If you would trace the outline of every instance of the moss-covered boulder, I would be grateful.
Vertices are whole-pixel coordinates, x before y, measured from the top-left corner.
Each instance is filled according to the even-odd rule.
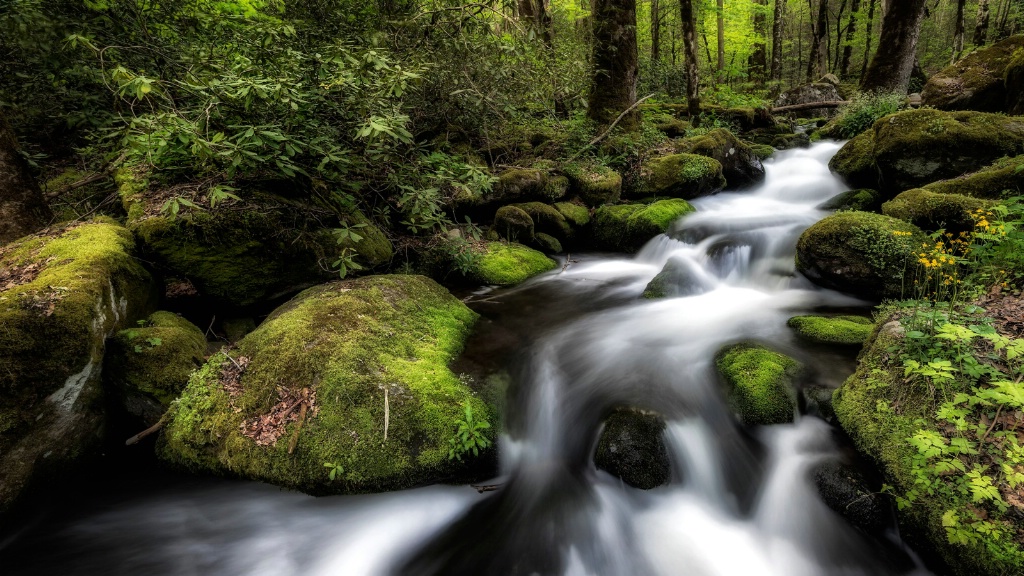
[[[1019,116],[1024,114],[1024,48],[1018,48],[1011,56],[1006,65],[1003,78],[1007,98],[1006,105],[1006,110],[1008,114]]]
[[[207,342],[202,330],[183,318],[170,312],[160,311],[151,315],[137,326],[118,331],[108,342],[103,373],[104,385],[128,413],[150,425],[156,423],[185,387],[192,372],[204,363]]]
[[[555,203],[554,206],[568,223],[577,230],[585,227],[590,223],[591,217],[590,211],[587,207],[576,203],[568,202]]]
[[[931,109],[922,109],[901,112],[878,119],[870,130],[848,142],[830,162],[830,167],[845,178],[853,186],[879,190],[888,199],[903,191],[944,179],[957,177],[976,170],[1004,156],[1018,154],[1024,150],[1024,118],[977,112],[947,112]]]
[[[882,205],[882,213],[888,216],[909,222],[926,231],[936,231],[942,229],[953,233],[968,231],[974,228],[974,218],[976,210],[984,210],[994,202],[956,194],[945,194],[932,192],[926,189],[912,189],[900,194]]]
[[[0,248],[0,438],[0,515],[32,484],[67,483],[69,468],[96,447],[104,421],[100,375],[107,336],[145,316],[156,297],[152,279],[135,258],[135,242],[130,232],[112,221],[100,220],[25,238]]]
[[[534,245],[541,251],[547,254],[557,254],[563,252],[563,244],[556,238],[544,233],[537,233],[534,239]]]
[[[921,92],[922,105],[942,110],[971,110],[989,112],[1002,112],[1007,110],[1007,92],[1004,82],[1005,72],[1014,52],[1024,46],[1024,36],[1014,36],[989,46],[979,49],[930,77]]]
[[[550,235],[561,240],[568,240],[573,234],[573,229],[558,209],[551,205],[538,202],[529,202],[531,203],[516,204],[515,207],[519,208],[531,217],[536,232]]]
[[[512,241],[532,242],[534,238],[535,232],[534,222],[530,215],[520,208],[515,206],[505,206],[498,209],[495,214],[492,228],[500,238]]]
[[[774,155],[777,151],[775,148],[768,144],[749,144],[749,147],[756,157],[763,162]]]
[[[915,253],[929,238],[914,225],[887,216],[863,212],[841,212],[824,219],[808,228],[801,236],[797,245],[797,269],[817,284],[870,299],[899,298],[910,293],[906,282],[912,280],[917,258]]]
[[[482,422],[494,419],[489,407],[447,367],[461,349],[477,315],[435,282],[420,276],[373,276],[349,281],[328,283],[303,292],[274,312],[269,319],[230,350],[215,355],[192,378],[173,410],[158,447],[163,460],[190,470],[254,479],[315,494],[392,490],[464,477],[479,458],[459,452],[464,462],[449,457],[461,422]],[[483,439],[493,440],[496,430],[481,429]]]
[[[843,346],[861,346],[871,334],[874,328],[874,323],[872,319],[866,317],[845,315],[841,316],[827,316],[803,315],[793,317],[788,320],[787,325],[802,339],[812,343]]]
[[[703,135],[678,141],[675,146],[677,152],[702,155],[717,160],[722,166],[724,176],[728,185],[732,188],[743,188],[762,182],[765,177],[765,170],[757,154],[728,130],[720,128],[711,131]]]
[[[1024,193],[1024,156],[1000,158],[992,164],[977,171],[959,177],[927,184],[923,188],[932,192],[943,194],[958,194],[974,198],[993,199],[1003,199]]]
[[[667,484],[671,479],[671,464],[667,448],[664,441],[665,420],[658,414],[632,409],[619,409],[606,419],[598,443],[594,461],[597,467],[620,479],[628,485],[646,490]]]
[[[673,154],[651,159],[643,163],[635,189],[631,191],[631,197],[656,196],[691,199],[716,193],[722,190],[726,184],[721,163],[712,158],[694,154]]]
[[[563,176],[553,176],[548,170],[539,168],[514,168],[499,174],[491,189],[480,198],[473,198],[470,204],[478,207],[494,209],[498,206],[520,202],[538,201],[543,202],[550,202],[563,198],[569,190],[570,180]]]
[[[470,269],[466,276],[472,281],[480,284],[506,286],[518,284],[536,275],[552,270],[557,266],[556,262],[538,251],[516,243],[496,242],[488,242],[473,248],[474,258]]]
[[[622,189],[622,177],[615,171],[605,166],[592,163],[577,162],[568,164],[562,169],[570,183],[570,194],[578,198],[588,206],[599,206],[603,204],[618,202]]]
[[[627,204],[601,207],[595,212],[592,224],[592,237],[595,249],[621,252],[635,252],[652,238],[667,231],[673,222],[686,214],[693,212],[694,208],[683,199],[670,199],[658,201],[648,205],[642,204]]]
[[[762,346],[749,344],[739,344],[723,349],[716,357],[716,365],[727,386],[727,396],[730,404],[746,425],[767,425],[791,422],[794,418],[795,404],[795,381],[802,366],[798,362],[784,355]]]
[[[881,194],[874,190],[868,189],[856,189],[839,194],[818,206],[818,208],[823,210],[846,211],[856,211],[873,212],[877,211],[881,208],[882,200]]]

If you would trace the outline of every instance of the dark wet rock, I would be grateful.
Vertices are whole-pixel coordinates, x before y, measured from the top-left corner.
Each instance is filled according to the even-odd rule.
[[[666,425],[662,417],[654,413],[630,409],[623,409],[615,412],[607,419],[598,443],[595,459],[595,463],[598,468],[611,474],[631,486],[642,489],[650,489],[667,484],[671,479],[671,466],[663,435]]]

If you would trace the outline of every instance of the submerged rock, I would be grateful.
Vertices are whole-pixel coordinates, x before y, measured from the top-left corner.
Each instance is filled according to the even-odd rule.
[[[213,356],[191,379],[162,434],[158,455],[170,463],[193,471],[232,475],[317,494],[392,490],[468,477],[484,457],[460,452],[463,461],[450,457],[460,424],[494,420],[489,407],[448,368],[469,333],[477,315],[433,281],[423,276],[371,276],[326,284],[305,291],[275,311],[266,322],[231,349]],[[493,441],[496,430],[482,427],[481,437]]]
[[[648,284],[642,294],[643,298],[652,299],[687,296],[704,293],[708,288],[707,284],[698,276],[699,272],[693,269],[691,264],[685,261],[677,259],[670,259],[663,268]]]
[[[695,154],[675,154],[647,160],[642,166],[637,184],[637,189],[633,191],[633,197],[644,196],[658,196],[675,198],[690,199],[717,193],[723,189],[726,184],[721,163],[712,158]]]
[[[786,323],[800,338],[814,343],[847,346],[861,346],[870,336],[874,328],[874,322],[869,318],[858,316],[833,316],[831,317],[807,315],[791,317]]]
[[[953,233],[974,230],[976,211],[985,209],[992,205],[992,201],[969,197],[957,194],[945,194],[932,192],[926,189],[912,189],[900,194],[882,205],[882,214],[911,223],[923,230],[931,232],[941,229]]]
[[[727,395],[730,404],[746,425],[767,425],[793,422],[795,407],[795,380],[802,366],[795,360],[762,346],[747,344],[738,344],[724,349],[716,356],[716,364],[727,385]]]
[[[719,128],[697,137],[689,138],[679,141],[676,145],[676,150],[681,153],[696,154],[715,159],[722,165],[723,174],[729,188],[743,188],[762,182],[765,178],[765,170],[757,154],[728,130]]]
[[[814,481],[820,495],[827,506],[865,533],[874,536],[883,534],[890,524],[890,511],[883,495],[869,488],[863,476],[854,469],[838,462],[831,461],[820,465],[814,470]]]
[[[989,112],[1003,112],[1007,110],[1007,92],[1004,80],[1005,73],[1015,51],[1024,47],[1024,36],[1014,36],[989,46],[979,49],[929,78],[921,93],[921,105],[943,110],[971,110]]]
[[[671,464],[663,436],[666,425],[665,421],[660,415],[633,409],[623,409],[615,412],[606,419],[598,444],[594,460],[597,467],[620,479],[628,485],[645,490],[668,484],[671,479]]]
[[[145,316],[156,297],[151,278],[134,257],[135,243],[129,231],[111,221],[103,220],[24,238],[0,249],[0,391],[0,504],[2,514],[32,485],[65,482],[74,465],[97,448],[104,422],[103,398],[100,381],[107,336]]]
[[[592,233],[595,249],[622,252],[635,252],[652,238],[667,231],[672,223],[684,215],[693,212],[694,208],[682,198],[658,201],[650,204],[627,204],[601,207],[595,212],[592,224]]]
[[[824,219],[808,228],[798,240],[796,258],[797,270],[819,285],[850,293],[867,299],[899,298],[910,294],[906,281],[912,281],[909,273],[913,271],[917,259],[916,252],[929,238],[914,225],[886,216],[863,212],[840,212]]]

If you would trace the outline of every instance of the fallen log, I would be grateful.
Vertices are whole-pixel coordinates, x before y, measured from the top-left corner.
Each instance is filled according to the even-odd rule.
[[[790,105],[773,108],[769,111],[773,113],[796,111],[820,108],[828,108],[837,107],[851,103],[848,101],[824,101],[822,102],[818,102]]]

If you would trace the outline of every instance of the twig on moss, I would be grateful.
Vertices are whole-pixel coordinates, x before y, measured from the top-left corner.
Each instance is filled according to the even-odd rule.
[[[657,93],[652,93],[638,100],[618,116],[604,132],[595,138],[575,154],[566,161],[566,163],[571,162],[583,154],[587,150],[605,138],[624,117],[646,100],[654,96]]]

